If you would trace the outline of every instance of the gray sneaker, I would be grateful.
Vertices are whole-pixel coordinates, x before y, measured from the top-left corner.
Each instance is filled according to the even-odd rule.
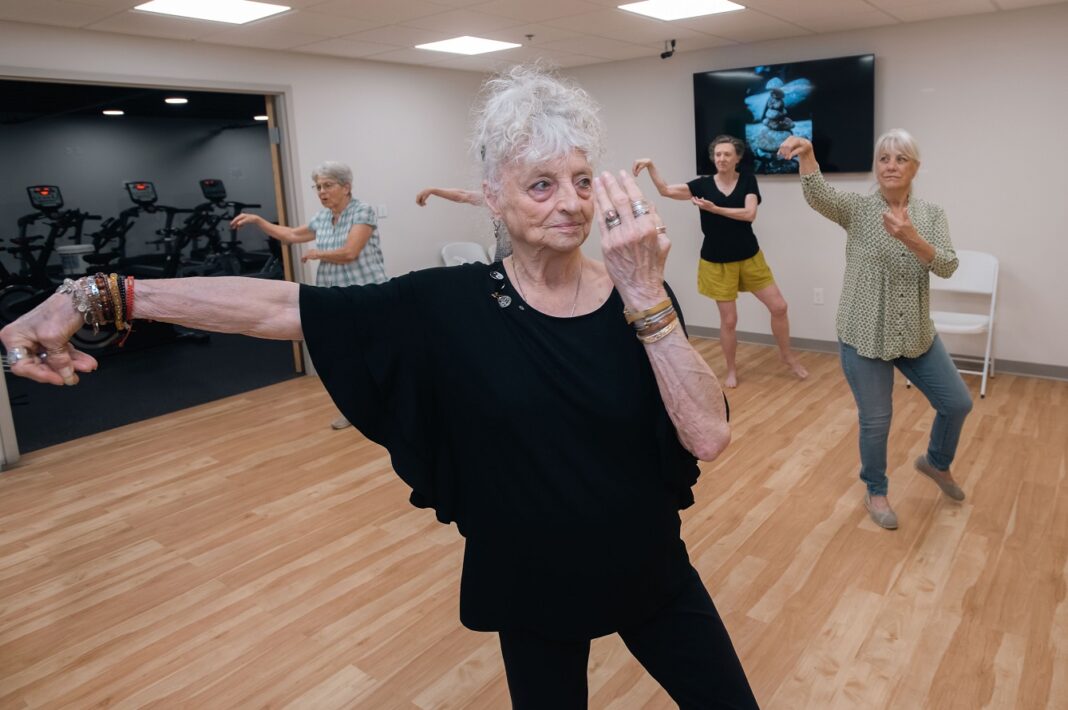
[[[965,495],[963,491],[953,479],[949,470],[941,471],[937,469],[929,463],[926,454],[921,454],[914,463],[915,468],[936,483],[944,494],[954,500],[961,501],[965,500]]]
[[[885,511],[878,511],[872,508],[870,502],[870,495],[866,493],[864,499],[864,505],[874,523],[883,529],[893,530],[898,528],[898,520],[895,512],[890,508]]]

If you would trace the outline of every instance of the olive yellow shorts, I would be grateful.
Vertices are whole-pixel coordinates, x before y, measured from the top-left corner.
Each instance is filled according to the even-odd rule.
[[[773,275],[763,256],[762,251],[758,251],[755,255],[746,260],[724,263],[710,262],[700,258],[697,278],[699,291],[702,295],[718,301],[735,301],[739,291],[758,291],[775,283]]]

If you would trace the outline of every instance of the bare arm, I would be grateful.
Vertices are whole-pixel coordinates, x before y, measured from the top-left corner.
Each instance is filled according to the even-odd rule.
[[[437,196],[458,203],[464,203],[480,207],[483,203],[482,193],[474,191],[456,188],[441,188],[433,187],[422,190],[416,197],[416,203],[420,206],[425,206],[428,198],[431,196]]]
[[[664,181],[655,165],[651,159],[639,159],[635,161],[633,168],[633,174],[636,178],[643,169],[647,170],[651,179],[659,194],[662,196],[678,200],[690,200],[693,196],[687,183],[673,184],[669,185]]]
[[[134,318],[162,321],[215,332],[238,333],[266,339],[299,340],[303,338],[299,308],[299,285],[291,282],[239,277],[210,277],[135,281]],[[0,338],[8,352],[18,347],[25,356],[11,367],[14,374],[49,384],[77,384],[77,372],[86,373],[96,369],[97,363],[93,357],[75,350],[69,343],[71,337],[84,323],[82,316],[74,309],[71,295],[58,292],[29,313],[3,328]],[[38,358],[38,353],[48,353],[44,360]]]
[[[315,234],[308,226],[288,227],[274,224],[257,215],[250,213],[240,213],[230,223],[231,229],[238,229],[249,224],[254,224],[270,237],[286,244],[304,243],[314,240]]]
[[[329,263],[341,264],[350,263],[358,259],[361,253],[373,234],[373,227],[368,224],[357,224],[350,229],[345,245],[339,249],[327,250],[310,249],[302,257],[303,262],[310,260],[319,260]]]
[[[653,208],[649,214],[634,218],[630,206],[631,202],[643,198],[633,178],[621,171],[619,181],[607,172],[595,180],[595,190],[601,221],[602,247],[606,267],[627,308],[636,311],[647,310],[667,298],[662,273],[671,244],[664,233],[656,231],[661,220]],[[683,446],[699,459],[709,461],[715,459],[728,445],[731,437],[722,391],[715,375],[687,339],[681,329],[677,329],[656,342],[644,345],[655,375],[661,397]],[[610,229],[603,223],[605,210],[616,209],[622,221],[618,227]]]
[[[692,202],[701,209],[709,212],[740,221],[753,222],[757,216],[758,200],[756,194],[751,193],[746,195],[745,204],[744,208],[730,208],[720,207],[708,200],[695,197],[692,198]]]

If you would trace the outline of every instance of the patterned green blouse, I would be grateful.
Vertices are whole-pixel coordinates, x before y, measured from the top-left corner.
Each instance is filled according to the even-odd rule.
[[[837,335],[841,341],[854,347],[861,356],[885,360],[922,355],[932,346],[935,332],[930,316],[928,271],[947,279],[957,269],[958,261],[949,236],[948,224],[943,210],[939,206],[911,197],[907,212],[918,233],[935,248],[935,257],[929,265],[923,263],[902,243],[886,231],[882,216],[890,207],[880,192],[865,194],[837,191],[818,172],[800,176],[805,197],[814,210],[846,229],[846,266],[842,295],[837,314]]]

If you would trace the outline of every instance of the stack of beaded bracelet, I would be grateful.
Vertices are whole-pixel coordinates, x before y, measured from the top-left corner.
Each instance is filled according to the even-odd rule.
[[[121,277],[117,274],[98,273],[75,280],[67,278],[58,288],[57,293],[70,294],[74,308],[82,315],[86,324],[93,326],[94,334],[98,332],[101,325],[114,324],[117,330],[129,332],[132,326],[134,299],[134,280],[132,276]]]
[[[670,299],[666,299],[649,308],[637,313],[626,308],[624,314],[628,323],[634,327],[638,338],[644,344],[654,343],[669,335],[678,325],[678,319],[677,314]]]

